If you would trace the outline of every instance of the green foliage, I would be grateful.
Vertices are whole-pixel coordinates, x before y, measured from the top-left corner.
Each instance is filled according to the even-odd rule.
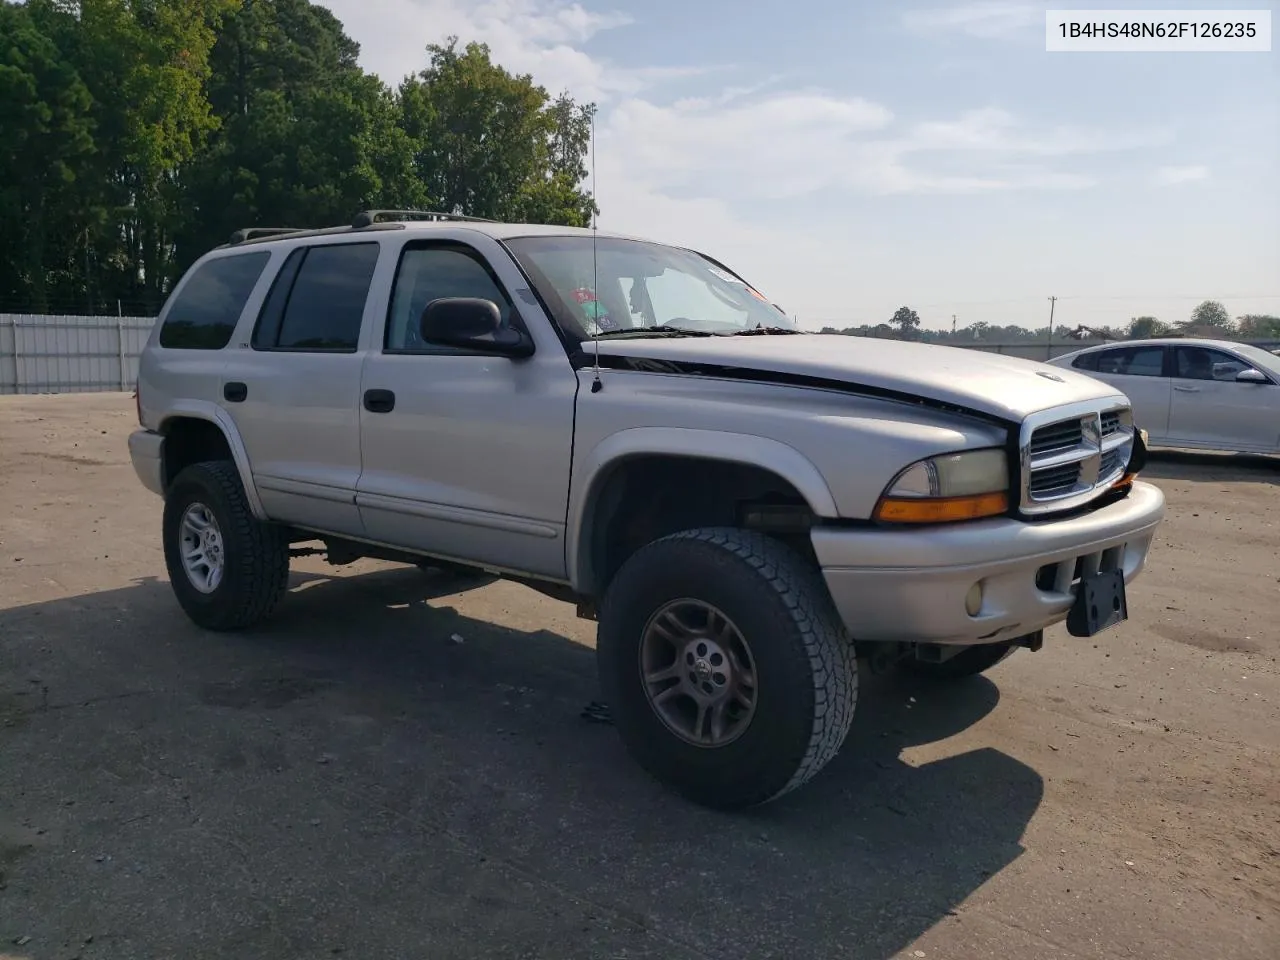
[[[1256,314],[1246,314],[1237,318],[1237,329],[1240,336],[1246,339],[1280,339],[1280,316]]]
[[[903,306],[897,309],[890,320],[890,324],[895,327],[903,339],[918,339],[921,323],[918,313],[909,307]]]
[[[1200,303],[1192,312],[1189,320],[1179,324],[1179,329],[1192,332],[1206,331],[1214,333],[1228,332],[1232,329],[1233,323],[1225,306],[1217,301],[1207,300]]]
[[[245,225],[320,227],[348,222],[356,211],[370,207],[451,209],[494,218],[586,226],[596,208],[583,187],[593,108],[562,95],[554,100],[528,76],[514,76],[491,62],[484,46],[426,45],[423,71],[394,91],[358,67],[359,47],[324,6],[297,0],[0,0],[0,215],[0,310],[50,312],[157,311],[175,280],[195,258]]]
[[[1126,338],[1131,339],[1149,339],[1163,336],[1169,332],[1168,326],[1153,316],[1140,316],[1131,321],[1126,332]]]

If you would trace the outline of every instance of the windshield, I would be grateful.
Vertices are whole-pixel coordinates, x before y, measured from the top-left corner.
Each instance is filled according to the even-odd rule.
[[[661,244],[607,237],[578,236],[521,237],[506,242],[571,335],[584,339],[598,336],[676,333],[735,334],[759,328],[797,330],[795,322],[747,283],[695,252]]]

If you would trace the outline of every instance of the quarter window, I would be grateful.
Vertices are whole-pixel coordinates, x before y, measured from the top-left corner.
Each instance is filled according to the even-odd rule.
[[[385,349],[390,352],[441,352],[449,349],[424,343],[419,334],[419,321],[428,303],[441,298],[479,298],[493,301],[498,307],[504,325],[512,323],[514,308],[481,256],[468,248],[456,246],[407,247],[397,269],[385,338]]]
[[[182,287],[170,306],[159,335],[159,345],[165,348],[219,350],[229,343],[244,308],[270,257],[266,251],[213,258],[202,263]]]

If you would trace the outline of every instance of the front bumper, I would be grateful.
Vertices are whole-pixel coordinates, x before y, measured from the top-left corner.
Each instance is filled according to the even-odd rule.
[[[814,529],[812,542],[830,592],[840,614],[855,640],[971,644],[1007,640],[1037,631],[1065,619],[1074,599],[1072,577],[1080,560],[1086,572],[1121,569],[1127,584],[1141,571],[1165,509],[1163,492],[1151,484],[1136,481],[1125,499],[1084,515],[1058,521],[1027,522],[997,519],[937,527],[891,530]],[[982,604],[976,617],[966,613],[965,596],[976,582],[982,584]]]
[[[164,492],[163,475],[163,449],[164,437],[160,434],[143,429],[134,431],[128,438],[128,443],[131,459],[136,473],[145,488],[153,493],[162,496]]]

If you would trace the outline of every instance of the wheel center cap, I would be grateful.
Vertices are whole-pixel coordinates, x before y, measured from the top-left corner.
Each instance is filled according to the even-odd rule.
[[[698,658],[694,664],[694,671],[700,681],[709,681],[713,672],[712,666],[708,660],[704,658]]]

